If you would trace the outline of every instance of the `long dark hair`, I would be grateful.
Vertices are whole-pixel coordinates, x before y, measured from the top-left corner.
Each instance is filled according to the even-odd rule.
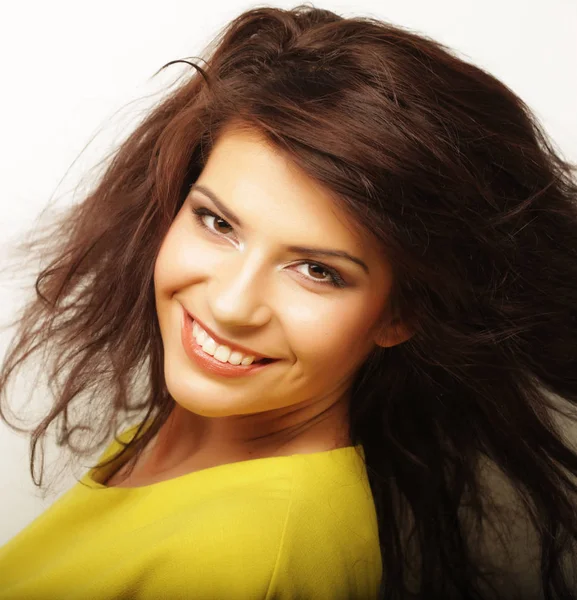
[[[500,568],[518,572],[514,585],[532,594],[542,585],[547,598],[574,598],[565,561],[577,537],[577,515],[573,505],[577,459],[565,428],[577,399],[577,189],[574,166],[563,160],[525,103],[497,79],[427,37],[368,17],[346,18],[304,4],[289,10],[265,7],[246,11],[226,26],[207,49],[202,67],[197,60],[176,61],[193,67],[111,156],[102,177],[82,202],[66,210],[53,228],[26,246],[47,263],[36,279],[35,294],[17,319],[18,330],[0,370],[0,391],[4,398],[9,380],[26,358],[43,349],[42,367],[55,396],[49,413],[31,433],[31,471],[35,484],[35,447],[53,421],[59,424],[58,444],[72,448],[74,431],[98,431],[102,444],[123,416],[139,411],[152,426],[122,450],[139,453],[166,420],[174,404],[164,383],[162,343],[154,303],[153,268],[162,240],[224,125],[236,120],[260,131],[299,167],[333,193],[358,225],[380,240],[395,273],[390,308],[414,333],[408,341],[390,348],[375,348],[355,377],[350,408],[351,443],[362,443],[378,518],[383,570],[380,598],[480,598],[491,589]],[[86,394],[85,411],[72,418]],[[519,536],[533,535],[534,547]]]

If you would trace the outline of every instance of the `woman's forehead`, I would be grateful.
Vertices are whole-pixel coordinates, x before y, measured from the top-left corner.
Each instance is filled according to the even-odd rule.
[[[248,231],[252,228],[261,232],[266,230],[268,234],[286,238],[289,244],[313,243],[345,246],[351,252],[364,254],[367,260],[376,258],[371,254],[381,252],[377,244],[338,202],[332,193],[306,174],[256,132],[230,129],[219,136],[196,183],[202,189],[208,190],[242,222],[242,226]],[[191,193],[206,197],[194,185]]]

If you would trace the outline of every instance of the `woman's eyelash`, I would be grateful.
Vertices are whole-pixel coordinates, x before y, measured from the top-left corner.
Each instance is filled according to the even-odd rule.
[[[346,282],[345,282],[337,271],[321,263],[305,261],[299,264],[306,264],[318,266],[331,276],[331,281],[321,281],[311,278],[307,278],[322,285],[330,285],[334,287],[342,288],[347,286]],[[192,209],[192,211],[198,224],[204,229],[213,234],[219,236],[224,235],[205,225],[203,218],[205,216],[209,216],[225,223],[231,227],[226,220],[222,218],[206,207],[197,207]]]

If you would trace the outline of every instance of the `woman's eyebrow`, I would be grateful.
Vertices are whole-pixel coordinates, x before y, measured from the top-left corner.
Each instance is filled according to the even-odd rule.
[[[348,260],[358,265],[369,275],[369,269],[365,262],[358,258],[344,251],[338,250],[308,247],[298,246],[287,246],[288,252],[303,254],[313,257],[318,256],[341,258]],[[243,227],[241,220],[220,200],[214,192],[205,186],[200,184],[195,183],[190,186],[190,191],[196,191],[200,192],[210,199],[227,220],[241,228]]]

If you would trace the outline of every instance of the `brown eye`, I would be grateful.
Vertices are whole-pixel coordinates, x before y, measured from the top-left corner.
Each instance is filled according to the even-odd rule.
[[[232,231],[232,226],[225,220],[205,207],[199,207],[192,210],[196,219],[200,226],[217,235],[224,235]],[[214,226],[209,224],[208,219],[213,219]],[[222,228],[227,229],[230,231],[223,231]]]
[[[325,276],[329,274],[327,270],[321,267],[321,266],[314,263],[309,263],[309,272],[318,275],[322,276],[320,277],[312,277],[315,279],[324,280],[323,275]]]
[[[219,217],[214,217],[214,223],[218,226],[214,228],[216,229],[215,230],[220,233],[227,233],[226,231],[222,231],[218,228],[222,227],[232,229],[230,225],[223,219]]]
[[[210,210],[205,207],[197,207],[192,209],[193,213],[198,225],[214,236],[220,237],[225,236],[233,230],[232,226],[226,221]],[[329,285],[338,288],[346,288],[348,285],[336,270],[320,263],[306,262],[299,263],[298,267],[307,266],[307,271],[315,275],[303,274],[306,279],[313,281],[322,285]],[[205,222],[205,216],[213,220],[214,225],[207,225],[208,219]],[[222,232],[222,228],[231,230]]]
[[[307,272],[303,274],[306,278],[322,285],[329,285],[340,288],[348,287],[346,283],[337,271],[320,263],[304,262],[297,265],[297,267],[305,267]],[[319,273],[322,277],[316,277]],[[315,276],[309,274],[314,272]]]

